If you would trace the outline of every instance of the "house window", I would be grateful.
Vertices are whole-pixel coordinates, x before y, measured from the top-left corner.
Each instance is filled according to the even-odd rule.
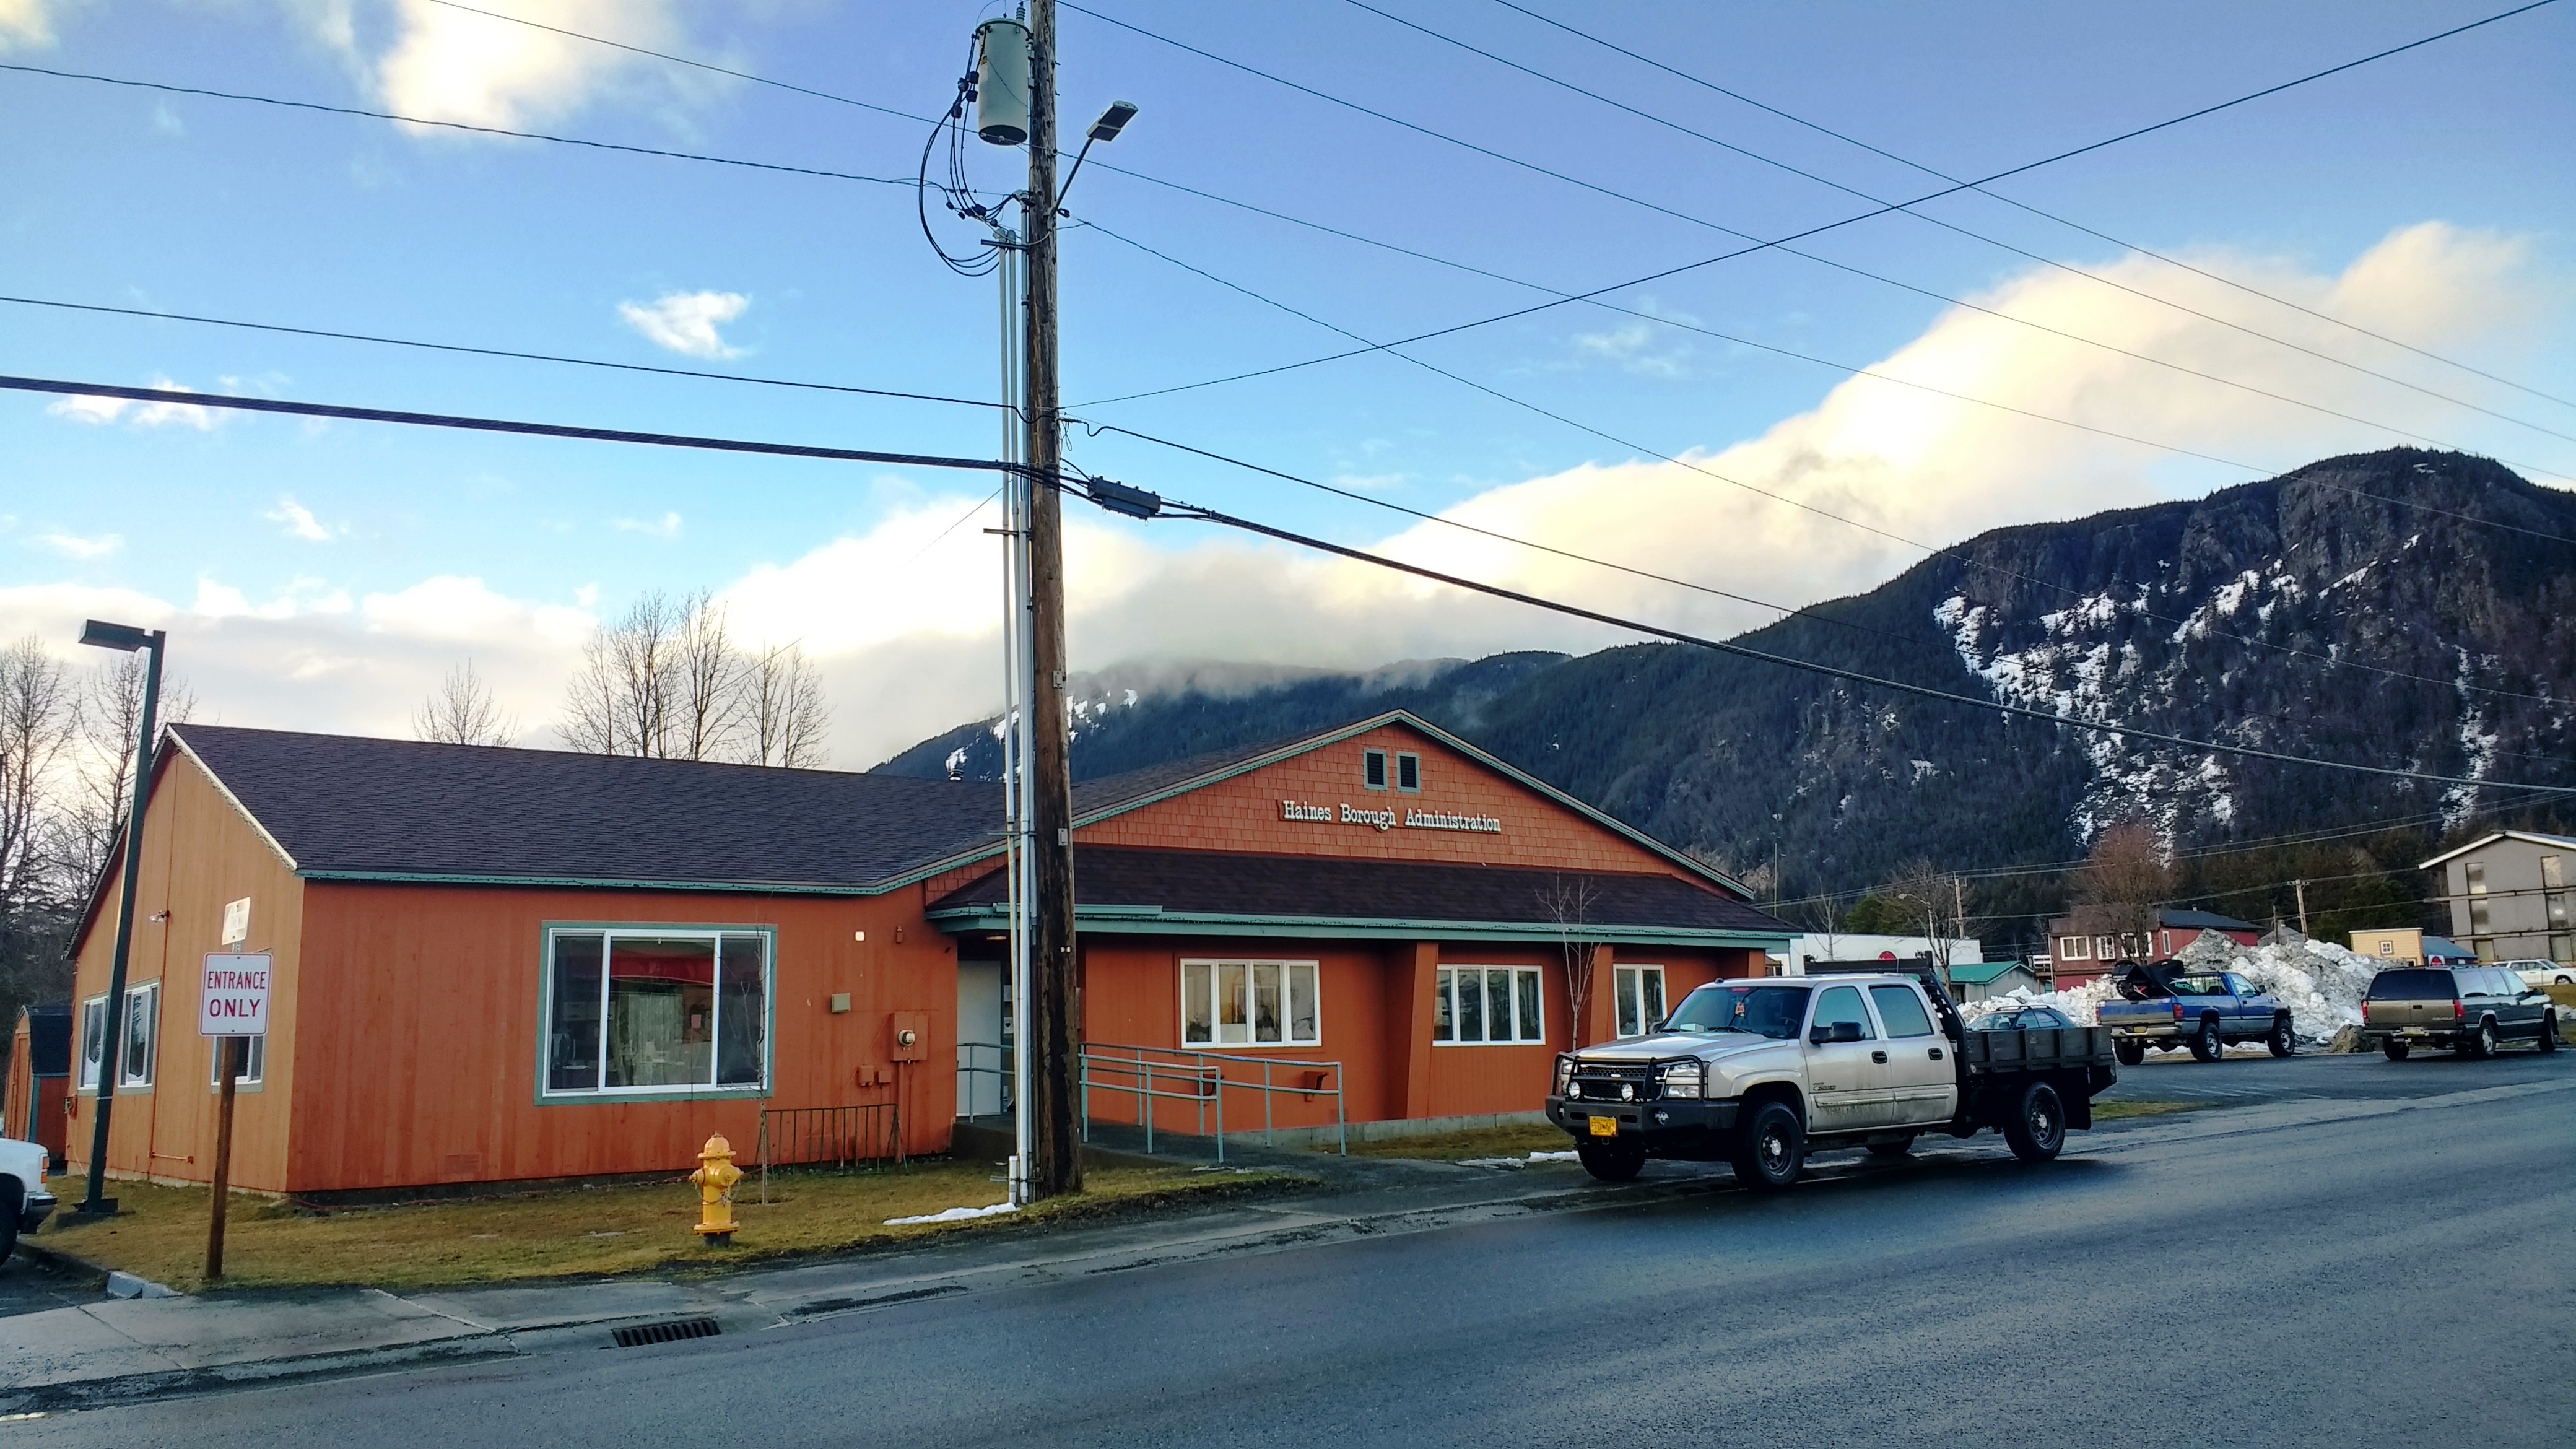
[[[2471,894],[2484,894],[2487,890],[2484,862],[2471,861],[2463,863],[2467,890]]]
[[[1385,790],[1388,786],[1387,752],[1380,750],[1364,751],[1363,762],[1364,788],[1372,790]]]
[[[2566,883],[2563,874],[2562,857],[2554,855],[2540,857],[2543,887],[2552,890],[2563,888]]]
[[[2499,959],[2495,943],[2490,937],[2476,940],[2472,943],[2476,959],[2482,963],[2492,963]]]
[[[257,1085],[264,1082],[265,1035],[246,1038],[248,1044],[241,1069],[236,1076],[236,1085]],[[227,1039],[213,1039],[215,1049],[209,1053],[209,1084],[220,1087],[224,1045]]]
[[[95,1092],[98,1088],[103,1057],[106,996],[102,995],[83,1003],[82,1014],[81,1054],[77,1079],[77,1090]]]
[[[1396,756],[1396,787],[1401,792],[1419,792],[1421,788],[1421,763],[1418,754],[1401,753]]]
[[[2105,961],[2117,960],[2119,953],[2119,944],[2117,938],[2108,936],[2095,937],[2096,956]]]
[[[120,1092],[132,1089],[148,1089],[153,1083],[160,985],[157,981],[128,990],[123,1018],[117,1085]]]
[[[2561,964],[2576,964],[2576,935],[2553,935],[2550,939],[2551,960]]]
[[[1619,1037],[1636,1037],[1653,1030],[1665,1018],[1665,971],[1658,965],[1614,966],[1614,992],[1617,1022],[1616,1033]]]
[[[1539,969],[1527,967],[1460,967],[1439,969],[1435,978],[1434,1043],[1467,1044],[1502,1044],[1545,1041]]]
[[[1184,1046],[1278,1045],[1311,1046],[1320,1045],[1318,967],[1315,961],[1252,961],[1186,960],[1180,963]]]
[[[2063,961],[2078,961],[2090,959],[2090,943],[2087,938],[2079,936],[2063,936],[2058,939],[2058,958]]]
[[[770,937],[766,931],[640,926],[549,930],[546,1014],[546,1093],[593,1095],[729,1090],[753,1092],[766,1088]]]
[[[2472,898],[2469,905],[2470,929],[2474,932],[2485,932],[2491,930],[2490,907],[2489,901],[2483,895]]]

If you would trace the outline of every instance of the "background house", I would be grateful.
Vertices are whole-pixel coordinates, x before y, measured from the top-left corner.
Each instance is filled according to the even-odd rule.
[[[2576,962],[2576,927],[2572,927],[2568,878],[2576,862],[2576,838],[2505,829],[2421,863],[2423,869],[2441,872],[2440,897],[2447,905],[2452,937],[2464,942],[2477,961],[2545,959],[2561,963]]]
[[[2048,966],[2060,989],[2100,977],[2122,961],[2147,961],[2171,957],[2197,940],[2203,931],[2214,931],[2242,946],[2256,946],[2263,929],[2252,923],[2208,911],[2175,907],[2154,907],[2151,913],[2152,928],[2142,932],[2096,933],[2083,930],[2074,916],[2063,916],[2050,921]]]

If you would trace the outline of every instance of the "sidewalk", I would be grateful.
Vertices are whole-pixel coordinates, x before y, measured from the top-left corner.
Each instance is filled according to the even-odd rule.
[[[1300,1194],[1219,1203],[1141,1218],[1030,1231],[982,1230],[854,1255],[753,1267],[697,1281],[631,1279],[395,1293],[372,1289],[224,1293],[95,1301],[0,1318],[0,1413],[65,1409],[369,1369],[615,1346],[617,1331],[708,1320],[719,1334],[744,1334],[910,1300],[978,1292],[1131,1268],[1426,1230],[1492,1218],[1629,1203],[1705,1189],[1712,1170],[1676,1164],[1625,1187],[1605,1188],[1567,1164],[1524,1172],[1258,1148],[1229,1141],[1225,1171],[1277,1166],[1317,1177],[1324,1185]]]

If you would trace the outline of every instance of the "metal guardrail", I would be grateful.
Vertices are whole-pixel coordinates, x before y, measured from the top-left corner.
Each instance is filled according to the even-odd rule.
[[[767,1203],[771,1167],[833,1167],[847,1169],[884,1161],[903,1162],[899,1104],[890,1101],[870,1104],[788,1109],[762,1107],[759,1121],[757,1153],[761,1177],[760,1202]]]
[[[1190,1104],[1196,1115],[1197,1135],[1208,1136],[1208,1115],[1214,1111],[1216,1160],[1223,1163],[1226,1137],[1225,1104],[1227,1093],[1250,1092],[1261,1095],[1264,1143],[1272,1140],[1276,1096],[1332,1097],[1340,1152],[1347,1156],[1348,1136],[1341,1063],[1086,1042],[1079,1057],[1083,1139],[1089,1141],[1093,1091],[1133,1097],[1149,1153],[1153,1150],[1156,1104],[1171,1100]],[[1291,1072],[1300,1080],[1282,1084],[1277,1077]]]
[[[996,1115],[1007,1116],[1013,1111],[1016,1087],[1012,1052],[1000,1043],[961,1040],[957,1045],[957,1071],[961,1084],[966,1086],[969,1104],[975,1101],[974,1081],[977,1077],[990,1076],[996,1079],[998,1108]],[[961,1120],[973,1121],[985,1114],[971,1112],[960,1114]],[[988,1057],[994,1065],[983,1064]]]

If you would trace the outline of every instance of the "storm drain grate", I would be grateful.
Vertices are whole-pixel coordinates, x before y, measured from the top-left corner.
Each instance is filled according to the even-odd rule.
[[[615,1328],[613,1335],[616,1346],[623,1348],[660,1344],[719,1335],[721,1326],[711,1316]]]

